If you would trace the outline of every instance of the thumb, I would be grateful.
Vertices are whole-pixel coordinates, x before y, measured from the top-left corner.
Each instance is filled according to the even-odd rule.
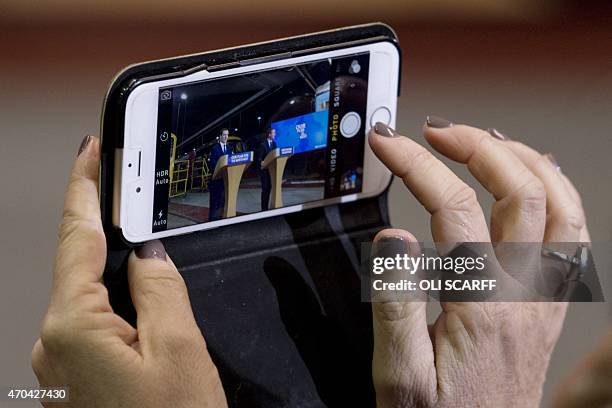
[[[432,342],[430,338],[426,318],[426,294],[421,292],[407,295],[386,294],[372,300],[374,342],[373,365],[373,379],[376,390],[377,407],[410,406],[431,406],[435,404],[437,383]],[[415,237],[407,231],[396,229],[387,229],[378,233],[374,240],[373,251],[378,257],[393,258],[399,255],[419,256],[420,248]],[[390,281],[400,281],[404,272],[397,270],[385,271]]]
[[[137,327],[139,341],[143,355],[154,354],[161,349],[165,349],[197,344],[204,345],[204,339],[196,323],[189,300],[186,286],[182,277],[168,256],[161,241],[155,240],[136,248],[130,255],[128,261],[128,279],[131,296],[137,315]]]

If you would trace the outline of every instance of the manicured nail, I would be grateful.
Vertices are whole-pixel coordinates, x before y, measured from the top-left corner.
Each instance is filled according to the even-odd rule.
[[[166,260],[166,252],[164,247],[160,240],[154,240],[145,243],[141,246],[136,247],[134,251],[137,257],[141,259],[157,259]]]
[[[488,128],[487,131],[491,136],[499,140],[503,141],[507,141],[511,140],[510,138],[496,129],[494,128]]]
[[[78,156],[86,149],[89,144],[91,140],[91,136],[89,135],[87,135],[82,141],[79,148],[77,156]]]
[[[396,236],[385,236],[380,239],[377,241],[375,242],[390,242],[403,241],[404,239],[404,237],[398,235]]]
[[[398,235],[392,236],[385,236],[374,242],[373,241],[372,250],[373,252],[377,252],[381,250],[389,252],[389,251],[393,252],[408,253],[411,243],[402,236]]]
[[[377,122],[374,127],[374,131],[379,135],[392,138],[394,137],[398,137],[399,135],[394,129],[385,124],[381,122]]]
[[[426,119],[426,123],[428,127],[441,129],[444,128],[448,128],[453,126],[454,124],[450,121],[446,119],[436,116],[432,115],[428,115]]]
[[[374,242],[371,249],[372,255],[380,256],[391,257],[398,253],[402,254],[404,253],[408,253],[408,246],[406,242],[403,237],[399,236],[386,236]]]
[[[555,169],[559,171],[561,170],[561,168],[552,153],[546,153],[544,156],[548,159]]]

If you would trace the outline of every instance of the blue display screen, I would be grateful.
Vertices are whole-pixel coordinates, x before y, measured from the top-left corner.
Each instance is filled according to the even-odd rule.
[[[278,147],[293,147],[295,154],[325,148],[327,144],[328,109],[297,116],[289,119],[271,123],[271,127],[276,130],[276,140]]]

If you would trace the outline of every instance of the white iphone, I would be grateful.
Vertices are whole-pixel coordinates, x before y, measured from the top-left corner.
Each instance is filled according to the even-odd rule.
[[[115,152],[113,224],[120,228],[125,239],[133,243],[300,211],[304,209],[357,200],[378,195],[389,186],[391,174],[374,155],[367,142],[367,133],[377,121],[395,127],[400,61],[399,49],[390,41],[381,41],[368,44],[263,62],[253,61],[248,64],[221,70],[201,69],[182,77],[142,83],[130,91],[125,107],[123,147]]]

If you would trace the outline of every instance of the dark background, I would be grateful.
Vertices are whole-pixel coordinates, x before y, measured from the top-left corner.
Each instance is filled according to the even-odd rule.
[[[298,67],[278,69],[268,72],[239,75],[224,79],[215,79],[172,88],[174,100],[172,130],[177,136],[177,157],[189,152],[194,148],[198,149],[198,155],[202,154],[201,147],[215,141],[222,128],[228,128],[230,136],[238,136],[252,149],[257,149],[265,139],[265,131],[274,122],[314,111],[315,93],[298,71],[298,69],[314,81],[313,86],[317,87],[329,81],[331,66],[326,60],[322,62],[302,64]],[[232,109],[260,92],[263,94],[218,124],[192,138],[194,134],[224,115]],[[188,96],[186,100],[180,99],[183,93]],[[177,110],[180,103],[180,115]]]
[[[177,159],[182,158],[195,148],[198,159],[204,153],[208,155],[223,128],[228,128],[230,136],[242,138],[244,149],[258,153],[266,138],[266,130],[274,122],[309,113],[314,112],[315,93],[298,71],[298,67],[313,83],[316,88],[330,80],[331,64],[326,61],[305,64],[289,69],[278,69],[271,72],[255,73],[173,87],[172,131],[177,137]],[[287,164],[285,175],[290,178],[303,179],[322,179],[325,170],[324,148],[294,156]],[[259,93],[261,95],[221,122],[202,132],[210,123],[223,116],[233,108]],[[243,181],[255,179],[258,184],[260,176],[258,166],[248,166],[243,177]],[[187,100],[180,99],[183,93],[187,95]],[[229,140],[236,150],[235,141]]]
[[[68,173],[83,135],[98,133],[102,99],[114,74],[125,65],[140,61],[231,46],[351,24],[382,20],[395,27],[403,49],[402,95],[399,102],[398,129],[422,143],[421,127],[427,114],[436,114],[455,121],[496,128],[545,152],[553,152],[564,172],[573,179],[582,195],[593,240],[610,249],[612,238],[611,190],[612,118],[612,10],[605,1],[511,0],[484,2],[474,0],[354,1],[350,4],[317,0],[305,2],[259,1],[211,2],[185,1],[180,6],[159,0],[124,2],[80,2],[73,0],[26,2],[11,0],[0,3],[0,206],[0,255],[4,261],[0,289],[0,385],[33,385],[37,382],[30,368],[30,352],[48,304],[57,231]],[[608,303],[571,305],[563,332],[553,356],[545,389],[546,402],[559,381],[593,346],[612,319]],[[395,225],[409,230],[422,240],[430,240],[428,215],[399,182],[395,182],[390,192],[391,218]],[[611,297],[609,250],[596,254],[606,297]],[[463,167],[450,164],[463,179],[475,183]],[[479,187],[480,198],[487,211],[490,199]]]

